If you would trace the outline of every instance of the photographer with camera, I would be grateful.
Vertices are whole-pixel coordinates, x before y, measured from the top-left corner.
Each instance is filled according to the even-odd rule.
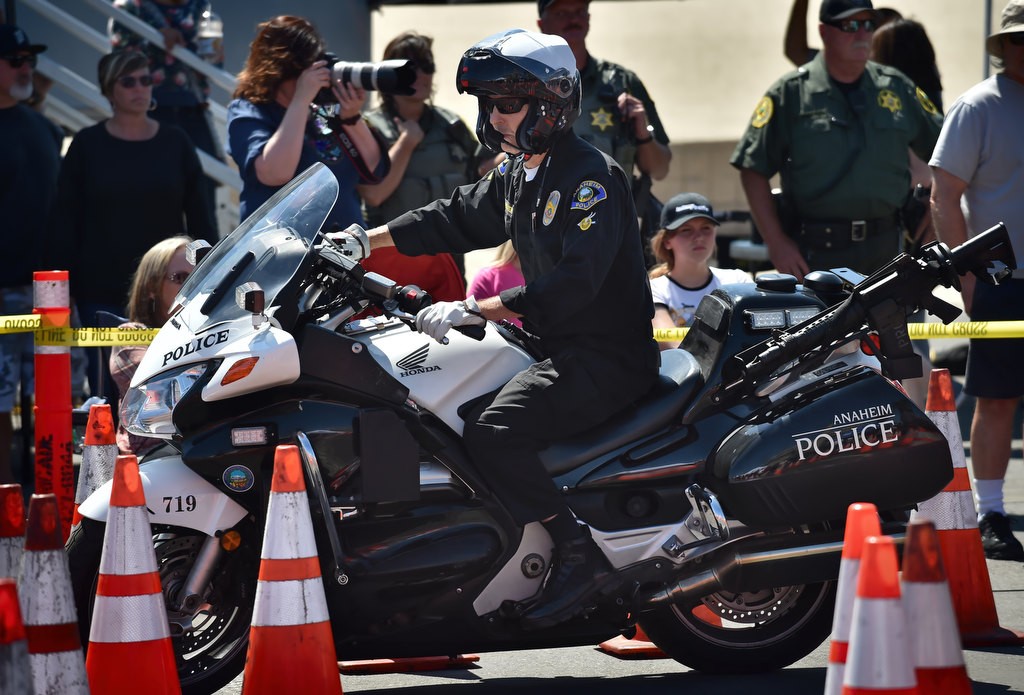
[[[387,175],[390,165],[386,147],[360,115],[367,97],[365,88],[376,84],[352,77],[353,71],[342,72],[325,51],[324,42],[313,25],[302,17],[280,16],[260,24],[228,112],[227,127],[230,153],[238,167],[243,183],[240,199],[240,214],[243,220],[282,186],[317,161],[323,162],[338,177],[341,193],[327,223],[343,227],[363,220],[356,186],[360,183],[377,183]]]

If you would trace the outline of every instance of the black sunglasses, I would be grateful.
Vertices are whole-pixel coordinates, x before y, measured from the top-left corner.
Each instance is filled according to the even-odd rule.
[[[127,89],[131,89],[135,87],[137,83],[144,87],[150,87],[153,83],[152,75],[144,75],[137,78],[134,76],[129,75],[121,77],[117,80],[118,84]]]
[[[504,97],[502,98],[486,98],[482,100],[485,108],[488,112],[496,108],[499,113],[506,115],[517,114],[522,108],[530,102],[527,98],[519,97]]]
[[[860,20],[854,19],[845,19],[843,20],[824,22],[826,24],[836,28],[845,33],[856,33],[862,29],[867,32],[874,32],[878,27],[878,22],[874,19],[864,19]]]
[[[34,68],[36,67],[38,58],[36,54],[31,54],[27,55],[9,56],[4,56],[3,59],[6,60],[13,69],[19,69],[27,63]]]

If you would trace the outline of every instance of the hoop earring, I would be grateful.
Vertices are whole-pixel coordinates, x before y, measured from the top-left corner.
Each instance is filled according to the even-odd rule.
[[[148,109],[149,112],[155,111],[158,105],[156,99],[151,97],[151,100]]]

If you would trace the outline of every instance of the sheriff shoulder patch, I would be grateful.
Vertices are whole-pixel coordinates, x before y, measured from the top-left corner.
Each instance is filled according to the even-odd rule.
[[[771,120],[773,113],[774,106],[771,97],[765,95],[758,103],[753,114],[751,124],[755,128],[762,128]]]
[[[570,205],[570,209],[587,211],[603,200],[607,199],[607,193],[604,187],[598,182],[591,180],[585,180],[579,186],[573,196],[573,199]]]
[[[923,109],[928,113],[932,115],[938,115],[938,110],[934,104],[920,87],[916,87],[916,96]]]

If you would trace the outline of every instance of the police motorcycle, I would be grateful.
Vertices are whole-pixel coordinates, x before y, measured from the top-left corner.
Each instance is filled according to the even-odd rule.
[[[241,673],[246,655],[275,447],[294,443],[300,451],[337,653],[342,659],[393,658],[597,644],[618,634],[633,635],[637,625],[670,656],[695,670],[749,674],[786,667],[815,649],[830,633],[846,509],[851,502],[872,501],[882,511],[884,531],[900,537],[909,508],[939,492],[953,476],[947,441],[893,380],[921,371],[907,340],[906,316],[923,305],[948,323],[960,312],[931,294],[937,285],[955,286],[967,271],[994,282],[993,269],[1015,265],[1004,228],[992,230],[954,249],[934,243],[854,285],[841,273],[815,273],[799,286],[791,276],[774,275],[753,284],[727,286],[703,299],[681,349],[664,351],[659,384],[645,398],[595,430],[552,443],[543,453],[546,467],[617,573],[616,583],[575,618],[545,630],[527,631],[519,626],[520,607],[541,591],[553,545],[540,523],[518,527],[503,507],[501,492],[484,484],[460,444],[465,409],[537,359],[531,339],[511,326],[490,324],[473,337],[451,331],[444,346],[410,328],[410,320],[429,298],[360,267],[363,249],[354,237],[321,230],[339,191],[334,175],[318,163],[289,184],[201,259],[176,299],[177,307],[146,353],[121,407],[121,420],[132,433],[167,440],[140,465],[168,619],[184,692],[213,693]],[[110,490],[109,483],[79,506],[84,520],[67,545],[84,645],[87,641]]]

